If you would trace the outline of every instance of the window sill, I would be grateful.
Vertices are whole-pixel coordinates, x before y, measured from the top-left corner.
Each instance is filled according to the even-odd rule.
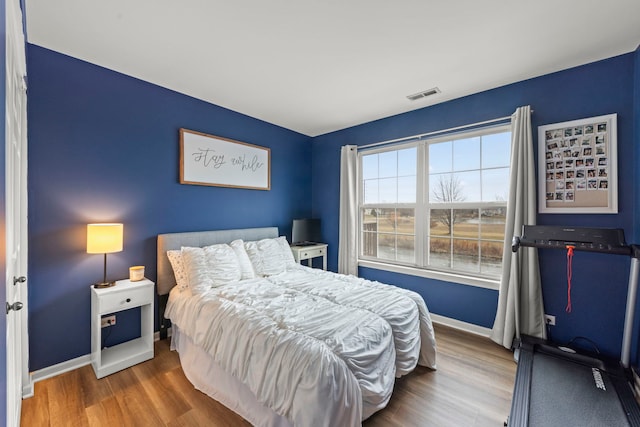
[[[498,290],[500,284],[499,280],[481,278],[462,275],[463,274],[448,273],[401,265],[358,259],[358,266],[393,272],[449,282],[454,283],[494,290]]]

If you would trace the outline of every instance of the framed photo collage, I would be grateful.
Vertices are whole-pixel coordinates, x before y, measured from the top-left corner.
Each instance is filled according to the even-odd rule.
[[[539,213],[617,213],[617,114],[603,116],[542,126],[538,127],[539,161]]]

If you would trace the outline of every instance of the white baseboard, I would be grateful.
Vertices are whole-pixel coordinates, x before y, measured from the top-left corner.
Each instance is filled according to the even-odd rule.
[[[85,366],[91,363],[91,355],[87,354],[58,364],[54,365],[35,371],[30,374],[30,384],[23,384],[23,398],[32,397],[34,393],[34,384],[39,381],[47,379]]]
[[[433,322],[439,324],[485,337],[490,337],[491,329],[473,324],[465,322],[455,319],[431,313],[430,315]]]
[[[22,399],[33,397],[34,395],[34,384],[32,380],[30,380],[27,384],[23,384],[22,395]]]
[[[54,365],[32,372],[29,376],[30,380],[28,384],[23,384],[22,399],[26,398],[33,397],[34,393],[34,383],[77,369],[78,369],[91,363],[91,354],[87,354],[82,356]],[[154,341],[158,341],[160,339],[159,332],[154,332]],[[171,337],[171,328],[168,328],[168,337]]]

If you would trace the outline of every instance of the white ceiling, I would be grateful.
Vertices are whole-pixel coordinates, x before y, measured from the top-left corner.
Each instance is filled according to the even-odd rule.
[[[314,136],[434,104],[533,77],[633,51],[640,42],[640,0],[306,0],[25,0],[28,42],[48,48],[301,133]],[[412,103],[405,96],[437,86],[442,93]]]

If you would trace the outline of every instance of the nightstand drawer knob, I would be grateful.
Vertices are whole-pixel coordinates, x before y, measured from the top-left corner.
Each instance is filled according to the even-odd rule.
[[[128,298],[126,300],[127,303],[131,302],[131,300],[132,299]]]

